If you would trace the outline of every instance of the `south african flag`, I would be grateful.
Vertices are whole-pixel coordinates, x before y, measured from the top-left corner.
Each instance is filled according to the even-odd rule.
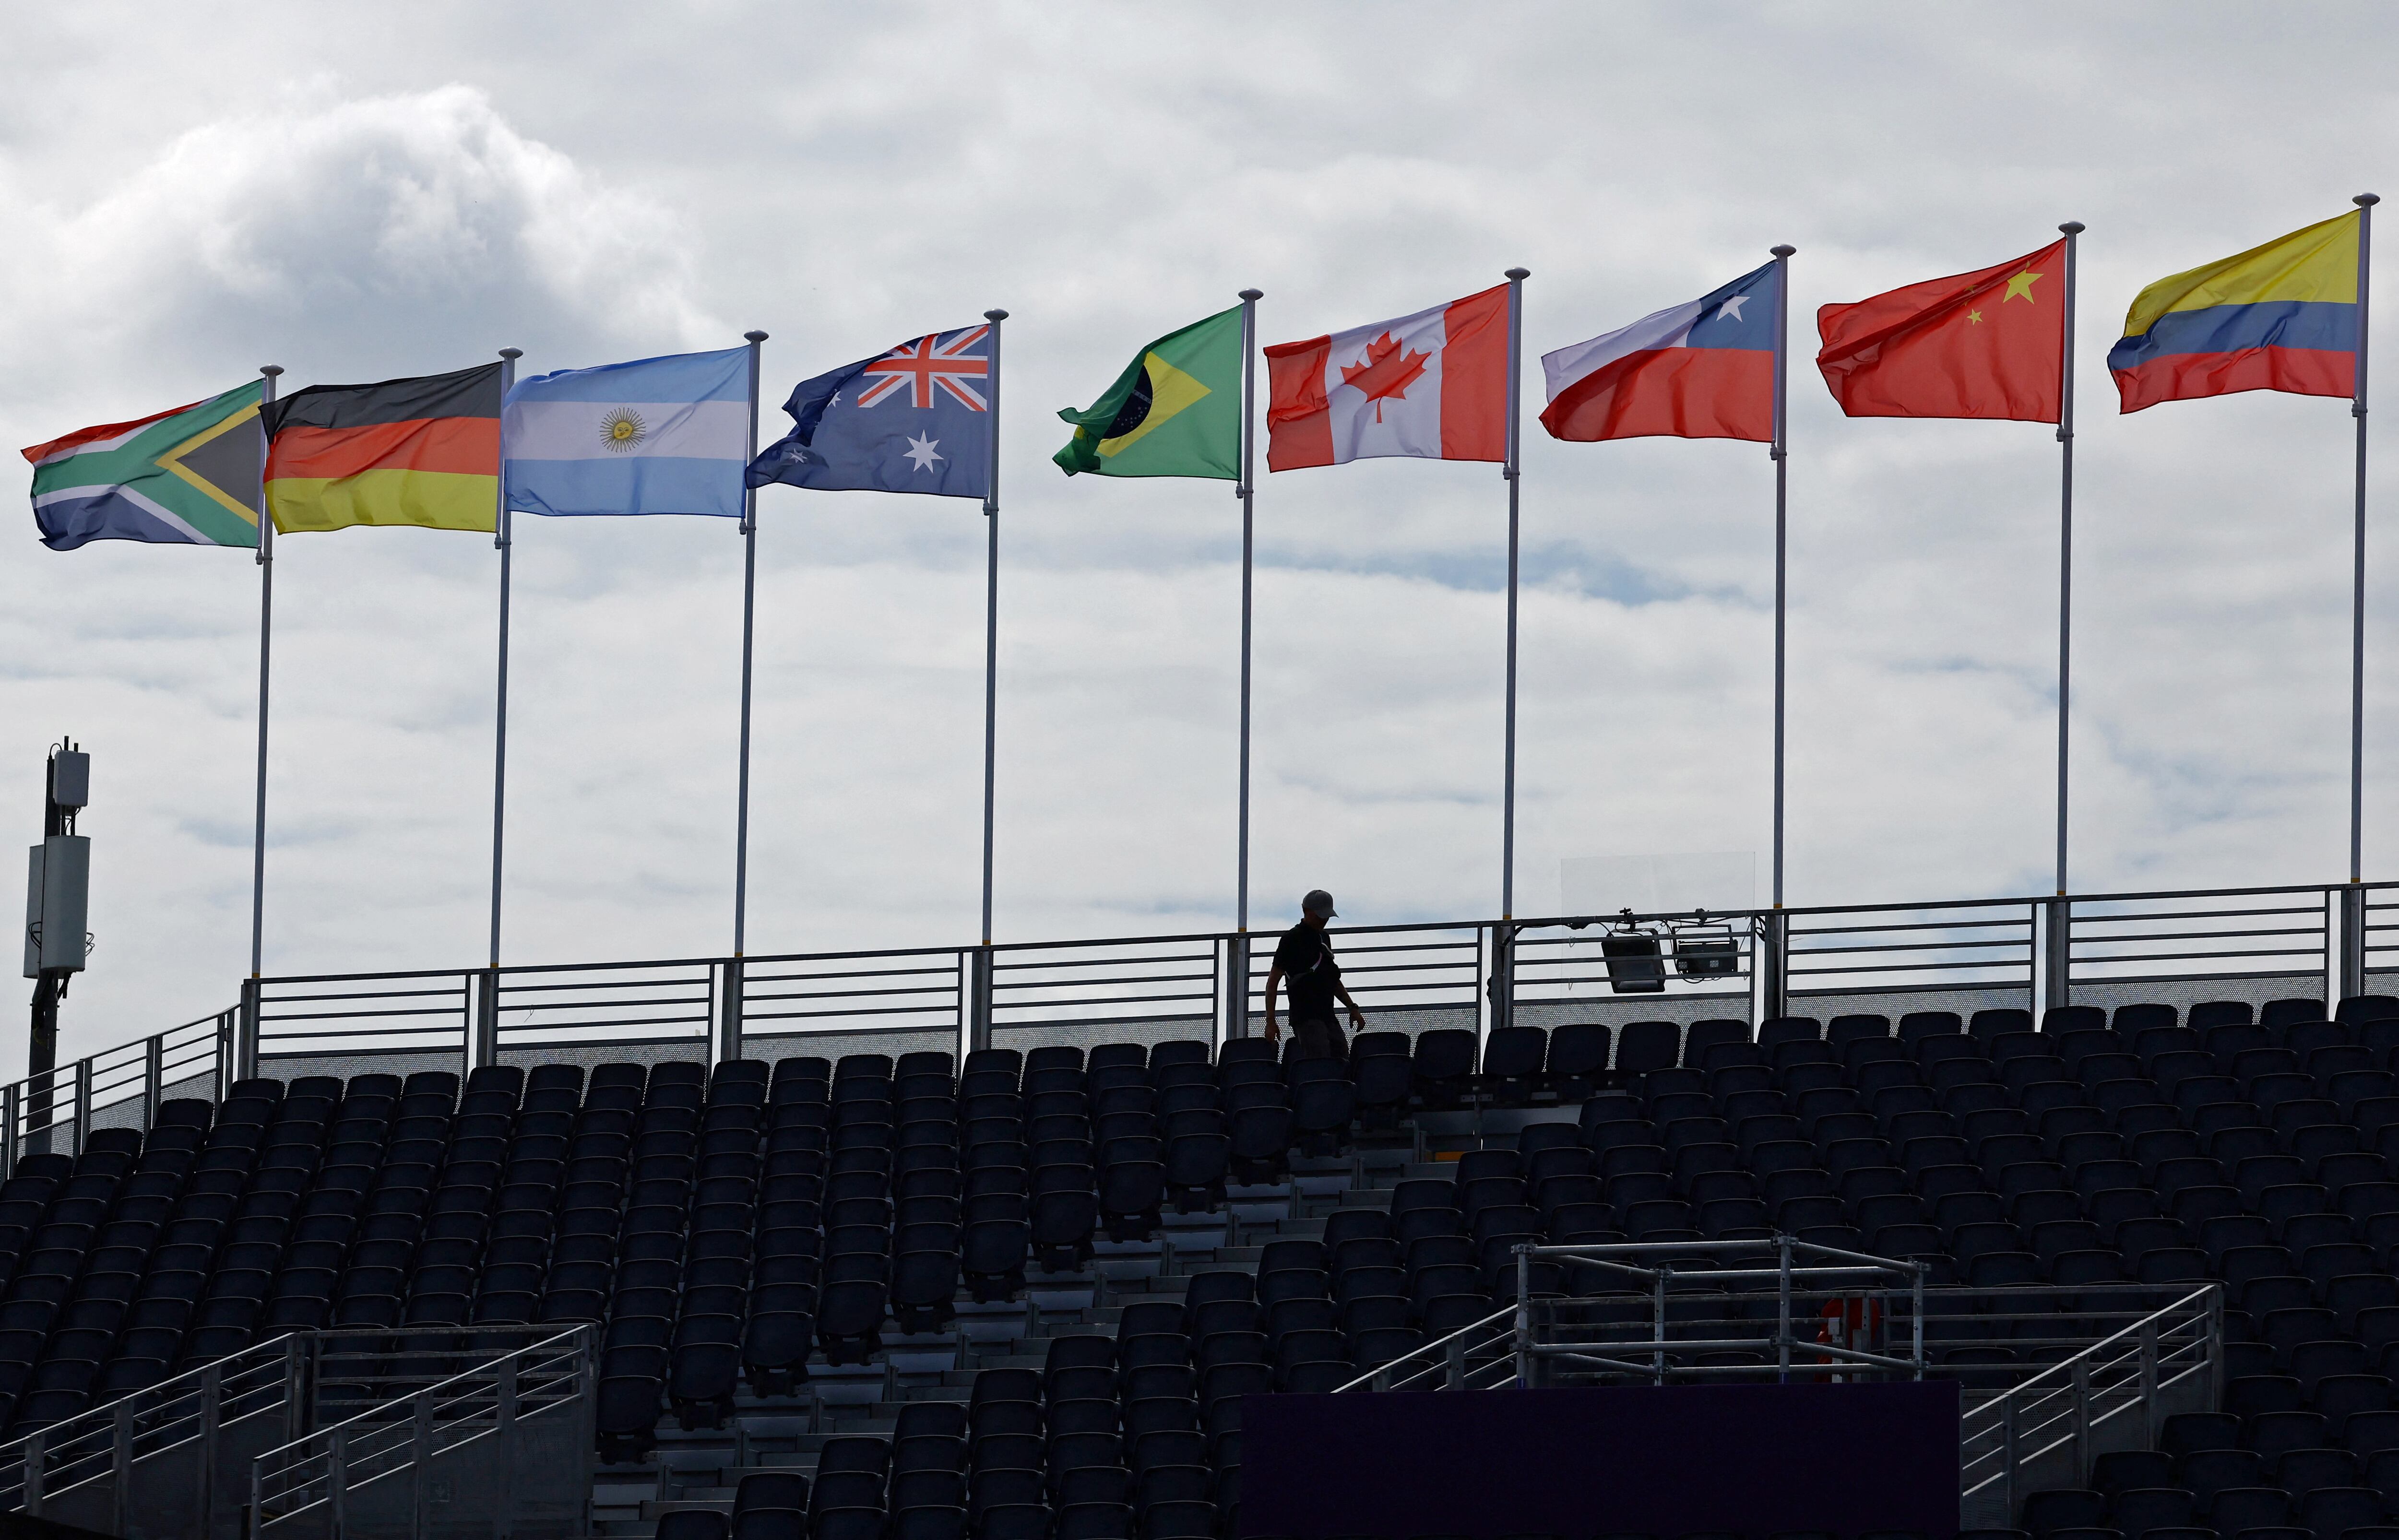
[[[34,467],[31,500],[43,544],[56,550],[71,550],[98,538],[255,548],[264,450],[258,421],[261,383],[254,381],[210,399],[129,422],[95,426],[21,451]]]

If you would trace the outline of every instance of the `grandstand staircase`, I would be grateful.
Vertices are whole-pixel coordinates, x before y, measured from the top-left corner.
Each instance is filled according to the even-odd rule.
[[[1480,1142],[1471,1119],[1432,1116],[1418,1121],[1455,1130],[1430,1135],[1415,1125],[1379,1147],[1362,1143],[1349,1157],[1293,1158],[1293,1181],[1268,1187],[1230,1187],[1225,1215],[1169,1216],[1155,1242],[1096,1243],[1091,1271],[1066,1275],[1028,1274],[1025,1303],[984,1307],[961,1300],[956,1330],[929,1340],[886,1332],[886,1364],[862,1372],[812,1364],[809,1395],[805,1400],[762,1400],[743,1390],[726,1428],[683,1431],[670,1419],[659,1427],[657,1451],[652,1460],[597,1467],[591,1498],[591,1535],[641,1540],[655,1533],[660,1518],[683,1510],[730,1512],[741,1478],[765,1471],[817,1475],[817,1457],[829,1439],[849,1436],[893,1437],[901,1407],[917,1401],[968,1401],[977,1373],[987,1369],[1042,1370],[1050,1339],[1078,1331],[1113,1335],[1127,1304],[1180,1300],[1194,1271],[1255,1271],[1266,1241],[1321,1238],[1327,1213],[1338,1208],[1387,1208],[1391,1186],[1403,1179],[1449,1176],[1456,1154]],[[1511,1134],[1523,1116],[1492,1116],[1489,1135]]]

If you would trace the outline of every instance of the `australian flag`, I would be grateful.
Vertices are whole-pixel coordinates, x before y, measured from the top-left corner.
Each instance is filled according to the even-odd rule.
[[[784,406],[795,424],[788,435],[761,453],[746,472],[752,488],[777,482],[819,490],[867,490],[982,498],[988,489],[991,427],[990,326],[980,325],[920,337],[879,356],[843,367],[799,384]]]

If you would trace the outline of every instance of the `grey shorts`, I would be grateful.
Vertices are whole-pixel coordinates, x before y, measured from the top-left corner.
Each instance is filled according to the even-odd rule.
[[[1298,1046],[1297,1057],[1301,1059],[1330,1059],[1346,1060],[1348,1045],[1341,1028],[1331,1019],[1304,1020],[1294,1020],[1291,1024],[1292,1033]]]

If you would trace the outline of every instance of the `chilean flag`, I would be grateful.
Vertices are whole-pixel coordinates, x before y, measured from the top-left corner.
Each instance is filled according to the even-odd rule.
[[[1510,316],[1507,284],[1407,317],[1265,349],[1270,378],[1268,463],[1273,471],[1344,463],[1361,457],[1396,456],[1505,462]]]
[[[1772,441],[1775,328],[1779,296],[1778,264],[1771,263],[1696,301],[1660,311],[1621,330],[1542,356],[1549,402],[1539,418],[1552,438],[1585,442],[1651,435]]]

